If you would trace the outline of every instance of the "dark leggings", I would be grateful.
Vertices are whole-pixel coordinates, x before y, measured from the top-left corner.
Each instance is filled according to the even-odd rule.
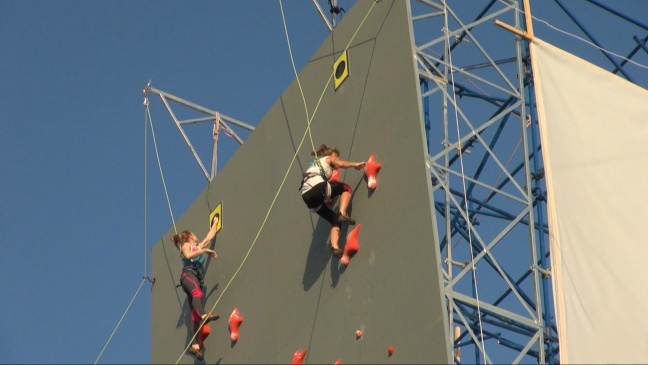
[[[201,286],[200,282],[192,271],[186,271],[182,273],[180,282],[182,287],[188,298],[188,301],[190,306],[194,333],[197,331],[200,326],[202,320],[202,316],[205,314],[203,302],[204,295]],[[200,341],[199,336],[194,336],[192,344],[199,344]]]
[[[319,206],[319,209],[315,211],[319,216],[328,221],[334,227],[340,227],[341,223],[339,222],[338,215],[334,212],[325,204],[326,182],[321,182],[302,195],[302,197],[308,208],[315,209]],[[331,182],[331,198],[339,196],[346,191],[351,194],[352,190],[349,185],[339,182]]]
[[[182,272],[180,283],[184,291],[187,295],[189,303],[192,313],[192,320],[196,321],[195,317],[194,312],[200,317],[201,317],[205,314],[203,302],[204,294],[202,290],[200,281],[199,281],[194,273],[190,271]],[[197,319],[200,321],[200,318]]]

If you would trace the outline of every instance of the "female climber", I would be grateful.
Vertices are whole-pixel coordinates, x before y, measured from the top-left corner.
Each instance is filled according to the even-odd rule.
[[[348,168],[352,167],[358,170],[363,169],[367,162],[350,162],[341,160],[339,156],[339,151],[333,147],[328,147],[323,144],[316,151],[311,153],[316,156],[315,161],[311,164],[303,175],[300,190],[304,201],[307,207],[329,222],[332,226],[330,235],[331,239],[331,249],[334,256],[341,257],[343,253],[338,244],[340,232],[341,223],[346,223],[352,225],[356,224],[354,220],[350,218],[346,211],[352,196],[352,190],[349,185],[339,182],[329,182],[334,170],[338,168]],[[324,202],[328,200],[340,195],[339,213],[335,214]]]
[[[172,239],[177,249],[181,251],[181,255],[183,266],[180,283],[184,291],[187,295],[192,318],[194,335],[191,347],[189,347],[188,352],[199,360],[203,359],[202,349],[204,340],[210,331],[207,325],[210,321],[217,320],[219,315],[205,312],[203,302],[204,294],[202,288],[205,269],[205,262],[208,255],[214,258],[218,257],[216,252],[208,247],[216,235],[217,231],[218,216],[214,221],[214,222],[209,232],[203,241],[199,242],[197,236],[190,231],[184,231],[179,234],[174,235]],[[196,332],[200,327],[202,322],[205,322],[200,333],[196,334]]]

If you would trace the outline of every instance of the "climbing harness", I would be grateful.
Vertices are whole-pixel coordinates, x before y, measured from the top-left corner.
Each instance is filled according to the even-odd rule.
[[[305,173],[302,174],[302,180],[300,186],[298,190],[302,190],[303,187],[310,178],[318,176],[321,176],[324,181],[328,184],[330,177],[328,177],[324,168],[321,163],[320,158],[316,158],[311,164]],[[312,168],[310,167],[315,167],[316,164],[319,169],[319,172],[307,172]],[[330,186],[326,189],[330,191]]]

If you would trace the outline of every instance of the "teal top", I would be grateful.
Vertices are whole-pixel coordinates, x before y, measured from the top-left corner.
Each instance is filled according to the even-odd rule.
[[[203,254],[195,258],[190,260],[185,258],[183,253],[181,256],[184,268],[191,267],[195,267],[199,272],[201,276],[204,276],[205,267],[206,255]],[[191,245],[191,251],[198,251],[201,249],[196,246]]]

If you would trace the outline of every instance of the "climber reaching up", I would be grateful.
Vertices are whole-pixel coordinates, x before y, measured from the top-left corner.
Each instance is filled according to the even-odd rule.
[[[347,209],[352,197],[352,189],[349,185],[339,182],[329,182],[334,170],[338,168],[348,168],[352,167],[358,170],[363,169],[366,164],[365,162],[350,162],[341,160],[339,156],[339,151],[333,147],[327,147],[324,143],[316,151],[312,152],[316,158],[303,175],[300,190],[304,201],[307,207],[329,222],[332,226],[330,235],[331,239],[331,249],[334,256],[341,257],[343,252],[338,246],[341,223],[346,223],[354,226],[355,222],[347,213]],[[340,195],[339,213],[335,213],[323,202]]]
[[[188,348],[188,352],[199,360],[203,359],[202,347],[204,339],[209,333],[208,322],[219,319],[219,315],[205,312],[203,303],[204,295],[203,288],[204,284],[205,262],[208,255],[216,259],[217,255],[214,250],[208,248],[217,233],[219,217],[216,217],[209,232],[203,241],[199,242],[197,236],[193,233],[187,230],[175,235],[172,239],[177,249],[181,251],[181,256],[183,264],[183,268],[180,281],[183,290],[187,295],[192,318],[194,335],[192,345]],[[202,322],[204,323],[201,333],[195,334],[200,327]]]

